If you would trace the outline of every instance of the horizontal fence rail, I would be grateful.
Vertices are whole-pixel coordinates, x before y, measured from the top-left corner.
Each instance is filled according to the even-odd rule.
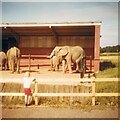
[[[34,96],[38,97],[36,96],[43,97],[51,97],[49,96],[53,97],[57,97],[62,96],[66,97],[70,96],[73,97],[77,96],[86,97],[90,97],[91,96],[92,98],[93,94],[91,93],[33,93],[33,97]],[[95,96],[98,97],[102,96],[107,97],[116,96],[120,96],[120,93],[95,93]],[[24,93],[13,93],[3,92],[5,93],[0,93],[0,96],[24,96]]]
[[[86,79],[82,78],[84,79],[80,79],[80,86],[83,82],[83,84],[86,82],[90,83],[92,88],[92,92],[90,93],[38,93],[38,82],[35,82],[35,90],[33,94],[33,97],[35,97],[35,105],[38,105],[38,97],[62,97],[60,96],[70,97],[68,96],[73,97],[77,96],[84,97],[92,97],[92,104],[94,107],[95,103],[95,97],[110,97],[114,96],[115,97],[119,97],[120,95],[120,93],[96,93],[95,90],[95,83],[98,82],[112,82],[117,81],[118,83],[119,79],[115,79],[109,78],[103,80],[99,79],[92,79],[88,78],[90,79]],[[22,93],[15,93],[11,92],[11,93],[6,92],[2,93],[4,92],[0,92],[0,96],[23,96],[26,94]]]

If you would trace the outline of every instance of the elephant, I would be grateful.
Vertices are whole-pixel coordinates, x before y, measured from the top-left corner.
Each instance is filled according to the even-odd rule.
[[[59,70],[59,66],[62,62],[62,56],[61,58],[57,56],[53,56],[50,60],[51,66],[51,71],[58,71]]]
[[[55,47],[55,48],[51,54],[50,57],[54,56],[61,57],[62,57],[63,68],[63,72],[65,73],[68,67],[69,73],[72,73],[72,66],[71,68],[72,63],[76,64],[76,72],[86,71],[85,70],[85,52],[82,47],[78,46],[65,46],[61,47]],[[80,67],[81,65],[81,69],[80,71]]]
[[[7,52],[7,59],[9,68],[12,72],[13,74],[15,71],[16,70],[18,74],[20,71],[20,52],[19,48],[15,47],[10,48]]]
[[[0,66],[2,71],[4,67],[5,70],[7,70],[7,58],[6,54],[2,51],[0,53]]]
[[[50,59],[51,69],[49,70],[54,71],[58,71],[59,70],[59,66],[62,62],[62,57],[58,56],[57,55],[58,51],[59,53],[59,49],[63,48],[59,46],[56,46],[53,50],[50,55]]]

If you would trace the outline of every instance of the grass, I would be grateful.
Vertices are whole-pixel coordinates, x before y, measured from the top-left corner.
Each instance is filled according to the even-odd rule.
[[[110,68],[103,71],[101,71],[95,76],[98,78],[118,78],[118,68]]]
[[[118,60],[120,59],[120,54],[115,54],[115,53],[111,55],[110,53],[108,54],[107,55],[105,54],[100,56],[100,72],[96,74],[96,77],[99,78],[118,78],[119,76],[119,72],[118,72],[120,68],[119,69],[120,65],[119,67],[120,63]]]

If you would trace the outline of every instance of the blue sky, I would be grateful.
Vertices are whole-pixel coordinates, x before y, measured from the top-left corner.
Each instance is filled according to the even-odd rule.
[[[100,44],[103,47],[110,45],[117,45],[118,43],[118,3],[116,2],[2,2],[2,22],[75,22],[94,21],[102,21],[101,30],[101,35],[102,35]]]

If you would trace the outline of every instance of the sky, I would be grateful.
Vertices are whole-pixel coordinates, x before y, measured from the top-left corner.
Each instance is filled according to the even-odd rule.
[[[9,22],[7,23],[14,22],[81,22],[98,21],[102,21],[100,34],[101,34],[102,37],[100,39],[100,46],[103,47],[117,45],[118,43],[118,2],[106,2],[108,1],[104,2],[78,2],[80,0],[75,0],[76,2],[62,2],[57,2],[59,0],[54,0],[55,2],[26,2],[28,1],[24,2],[7,2],[10,0],[2,0],[2,22]],[[111,1],[113,0],[108,0]]]

